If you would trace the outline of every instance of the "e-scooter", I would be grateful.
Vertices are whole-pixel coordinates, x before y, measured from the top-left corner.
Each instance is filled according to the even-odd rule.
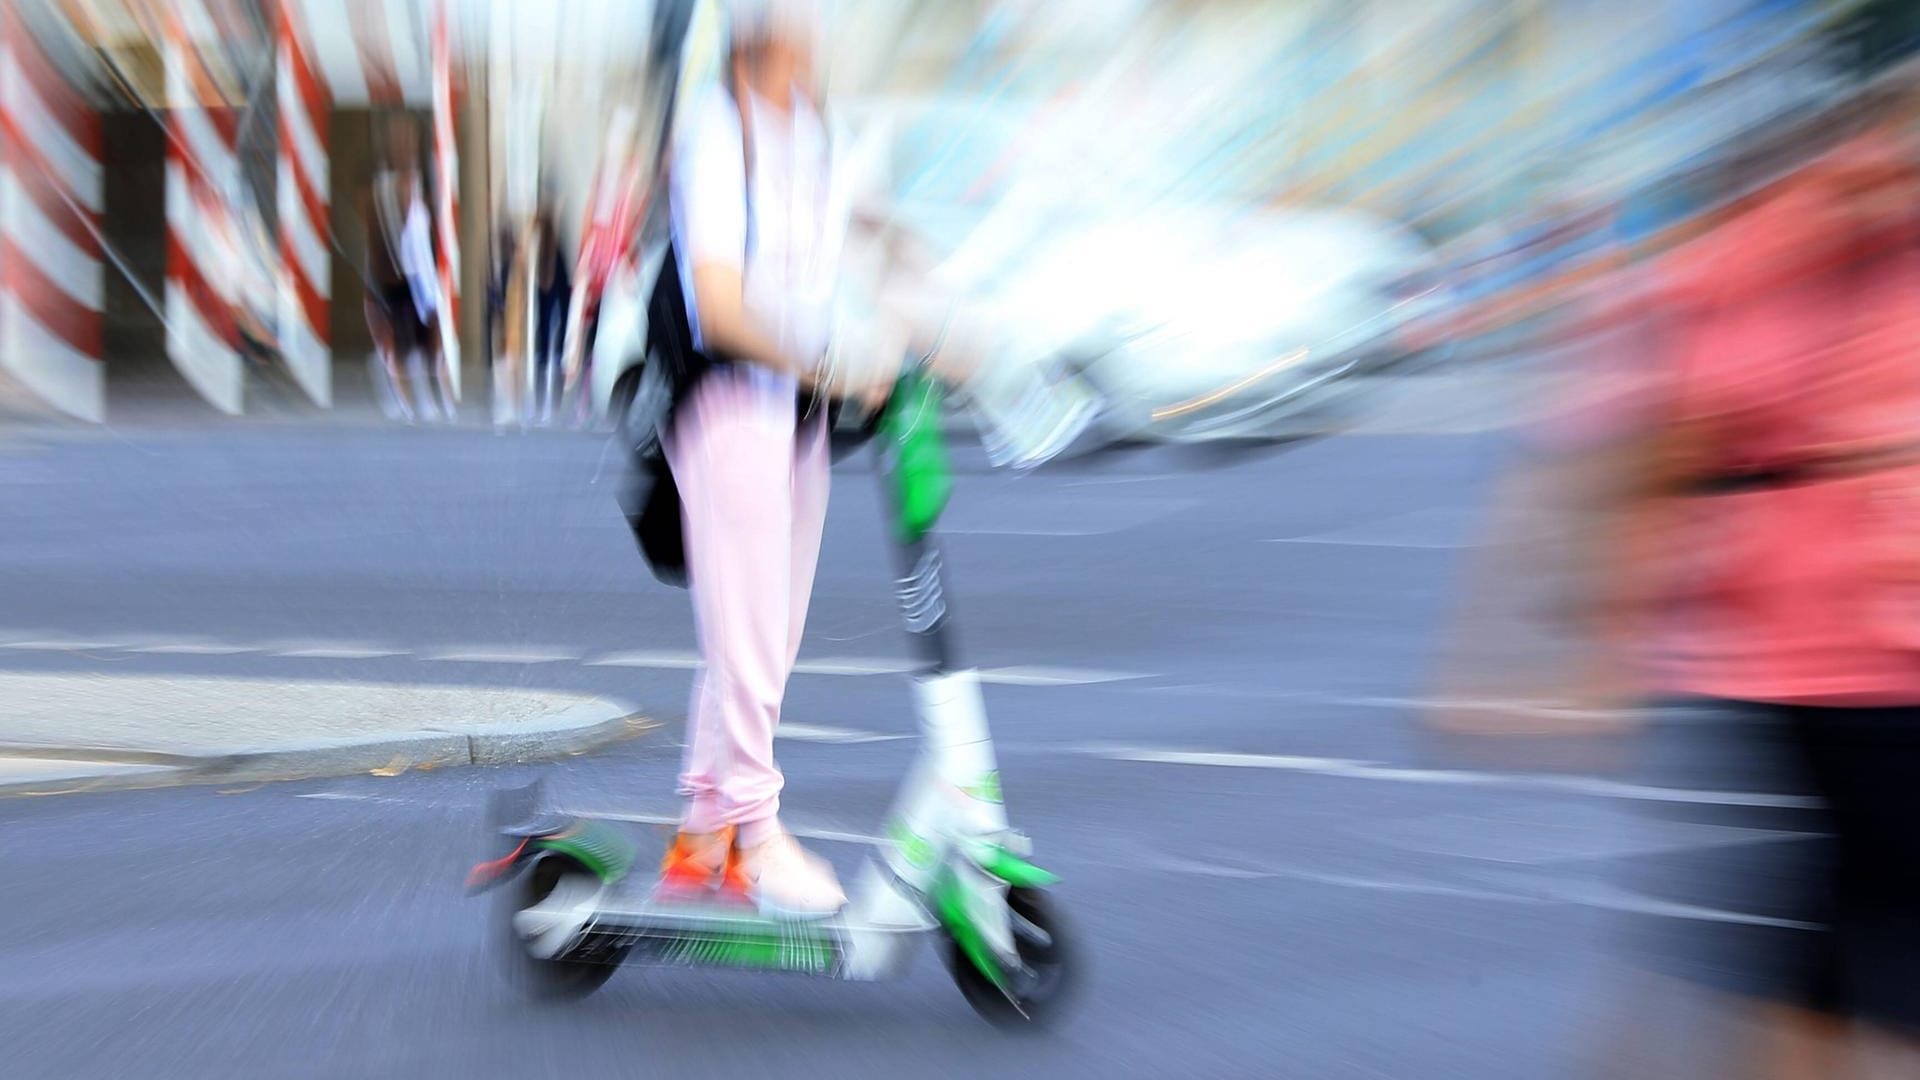
[[[892,515],[899,570],[897,594],[906,629],[926,668],[913,677],[922,747],[897,796],[877,850],[864,866],[843,912],[819,921],[776,920],[720,901],[668,899],[634,876],[635,845],[609,823],[544,814],[537,787],[508,793],[495,804],[496,824],[509,852],[473,868],[470,889],[502,888],[498,914],[519,982],[542,997],[583,997],[602,985],[622,961],[787,971],[851,980],[879,980],[904,972],[921,937],[933,935],[943,947],[949,971],[969,1004],[987,1020],[1008,1027],[1040,1025],[1055,1018],[1068,998],[1078,970],[1065,923],[1047,890],[1056,877],[1028,861],[1029,843],[1009,825],[976,672],[958,664],[939,550],[930,535],[951,490],[937,386],[916,374],[904,377],[879,419],[874,441]]]

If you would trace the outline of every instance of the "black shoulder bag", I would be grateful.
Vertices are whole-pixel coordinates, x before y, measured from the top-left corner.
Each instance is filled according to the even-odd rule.
[[[617,438],[625,439],[631,452],[628,473],[619,500],[635,539],[655,578],[663,583],[685,588],[688,580],[681,499],[663,446],[678,407],[711,370],[737,362],[696,349],[681,278],[678,253],[669,229],[669,242],[647,305],[646,355],[627,417],[616,418]],[[870,439],[878,416],[849,424],[837,402],[827,403],[827,419],[835,461]],[[745,107],[741,112],[746,209],[746,252],[753,250],[752,144]],[[796,405],[802,417],[811,416],[822,404],[814,392],[802,390]]]

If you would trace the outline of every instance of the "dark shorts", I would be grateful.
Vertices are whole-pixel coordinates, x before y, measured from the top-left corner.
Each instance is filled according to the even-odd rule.
[[[1648,802],[1648,843],[1623,865],[1624,885],[1642,901],[1626,929],[1630,949],[1654,969],[1732,993],[1817,1008],[1920,1035],[1920,707],[1842,708],[1694,700],[1659,709],[1645,749],[1644,783],[1714,794],[1699,801]]]
[[[415,349],[431,349],[435,343],[431,326],[420,318],[414,305],[410,289],[404,284],[383,286],[374,297],[374,304],[392,336],[396,359],[403,359]]]
[[[550,289],[538,293],[536,299],[536,339],[535,362],[538,369],[544,371],[561,357],[565,330],[571,297],[570,290]]]

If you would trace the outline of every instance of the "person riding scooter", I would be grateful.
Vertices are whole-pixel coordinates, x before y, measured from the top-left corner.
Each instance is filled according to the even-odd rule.
[[[772,753],[784,692],[800,646],[821,540],[830,479],[825,410],[803,417],[796,403],[804,387],[843,397],[856,388],[821,387],[842,222],[830,220],[830,147],[812,79],[809,21],[796,3],[738,5],[722,83],[685,104],[668,188],[674,236],[695,349],[718,360],[685,393],[663,442],[682,493],[688,573],[704,667],[695,680],[679,791],[687,801],[681,829],[663,867],[663,886],[691,890],[730,888],[750,895],[764,911],[803,916],[829,916],[846,902],[829,864],[802,849],[778,819],[783,778]]]

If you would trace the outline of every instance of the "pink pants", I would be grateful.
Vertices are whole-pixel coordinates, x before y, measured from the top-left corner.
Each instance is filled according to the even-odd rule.
[[[689,578],[703,666],[695,680],[679,792],[689,800],[682,828],[703,834],[734,824],[745,847],[775,835],[783,777],[773,758],[773,745],[785,688],[799,649],[816,568],[828,498],[830,458],[824,422],[815,418],[799,431],[793,395],[754,382],[745,373],[723,372],[710,375],[679,408],[667,452],[682,498]]]

